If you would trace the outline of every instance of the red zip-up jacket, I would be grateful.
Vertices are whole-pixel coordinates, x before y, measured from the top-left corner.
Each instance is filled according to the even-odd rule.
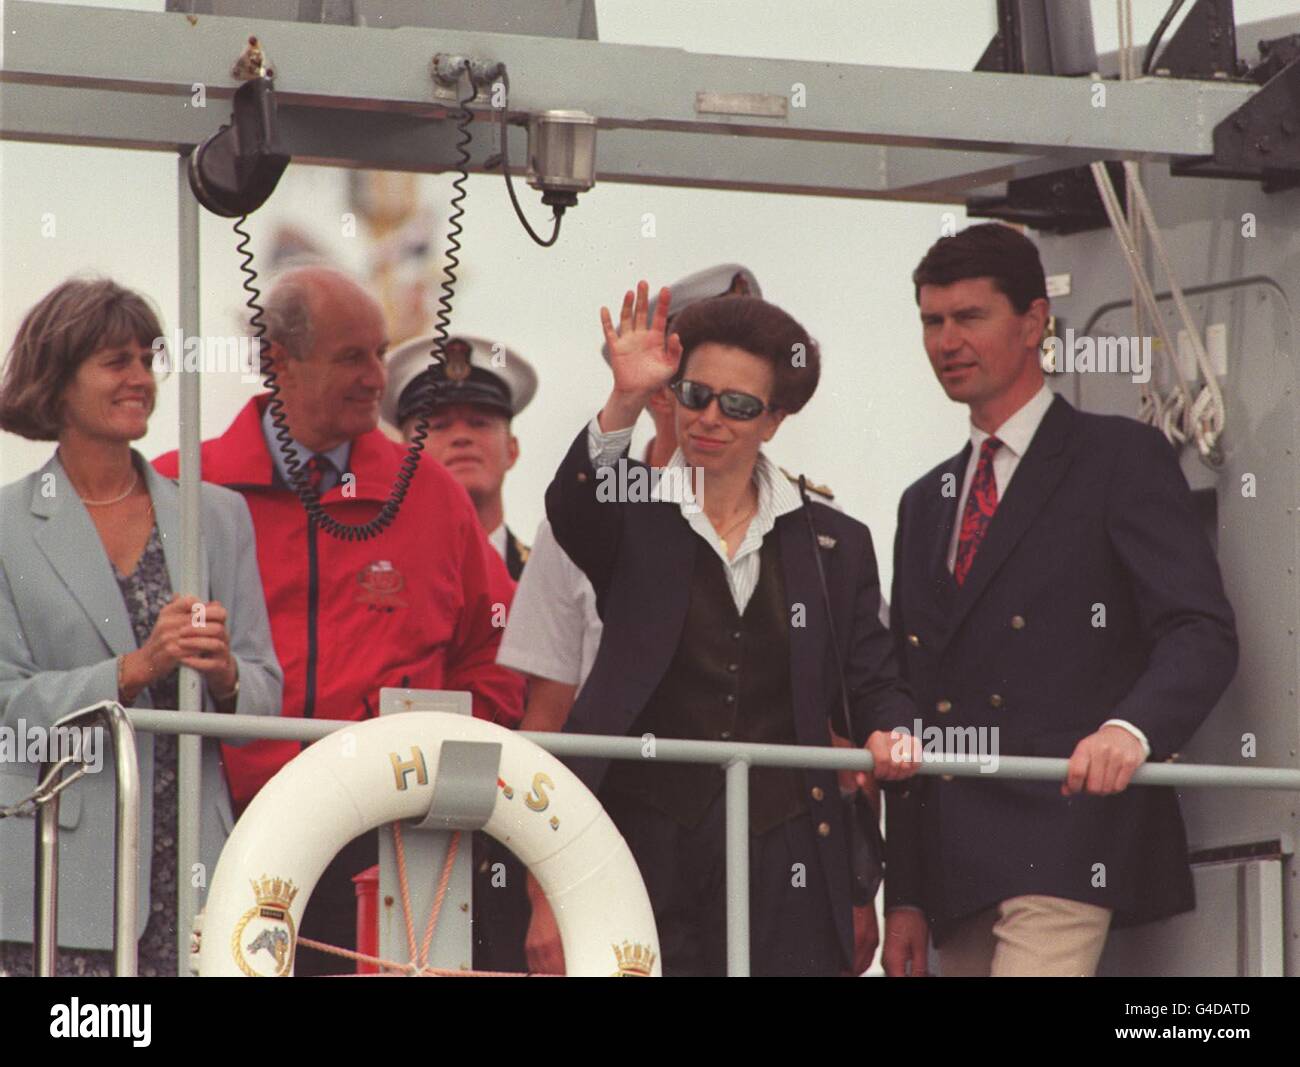
[[[523,715],[523,678],[495,663],[514,584],[482,531],[467,493],[439,463],[424,455],[395,522],[372,540],[344,542],[311,525],[294,492],[274,487],[273,465],[261,427],[266,395],[250,400],[223,435],[202,444],[202,478],[242,493],[250,509],[275,651],[285,675],[282,716],[358,720],[376,715],[382,686],[471,691],[475,716],[514,727]],[[389,494],[405,450],[376,429],[353,440],[348,464],[356,485],[340,483],[321,498],[329,514],[342,522],[361,523],[373,517]],[[299,742],[261,741],[223,748],[235,810],[241,810],[281,766],[301,750]],[[163,475],[178,476],[178,454],[170,451],[153,462]]]

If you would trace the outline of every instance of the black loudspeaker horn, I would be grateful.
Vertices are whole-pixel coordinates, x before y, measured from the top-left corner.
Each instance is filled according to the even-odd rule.
[[[276,134],[274,89],[270,78],[258,77],[244,83],[234,94],[232,122],[198,146],[190,155],[188,171],[190,185],[197,200],[208,210],[222,217],[241,217],[252,213],[269,198],[290,160],[290,156],[280,150]]]

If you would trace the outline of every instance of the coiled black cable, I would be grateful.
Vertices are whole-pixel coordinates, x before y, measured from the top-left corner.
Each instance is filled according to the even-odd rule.
[[[379,535],[395,520],[419,465],[438,388],[428,389],[410,445],[398,472],[393,489],[376,517],[362,524],[343,523],[329,515],[322,506],[319,495],[309,484],[304,466],[298,460],[286,422],[276,371],[264,353],[261,368],[270,397],[269,406],[277,443],[293,488],[312,522],[329,535],[348,542],[369,540]],[[435,322],[431,366],[444,361],[461,245],[459,239],[468,172],[473,114],[468,107],[477,92],[472,80],[456,114],[458,156],[448,226],[448,264],[442,282]],[[248,295],[245,304],[253,313],[249,321],[259,342],[265,337],[264,312],[247,231],[243,228],[247,215],[234,222],[234,232],[242,238],[235,249],[244,257],[239,268],[245,277],[241,285]]]
[[[550,238],[543,238],[536,232],[527,220],[513,187],[508,154],[508,127],[507,120],[509,97],[509,78],[506,66],[502,63],[497,65],[489,72],[488,80],[500,79],[504,90],[504,100],[499,114],[500,152],[497,158],[489,162],[489,166],[499,160],[505,177],[508,193],[515,212],[524,229],[535,242],[542,247],[552,247],[557,241],[565,208],[561,204],[553,207],[553,230]]]

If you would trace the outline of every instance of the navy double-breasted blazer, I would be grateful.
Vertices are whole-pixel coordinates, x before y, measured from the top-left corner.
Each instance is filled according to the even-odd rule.
[[[1238,663],[1235,625],[1214,554],[1173,450],[1157,431],[1130,419],[1079,412],[1059,396],[1052,402],[1000,502],[963,586],[956,586],[945,563],[971,446],[926,474],[905,492],[900,503],[891,604],[894,641],[925,726],[997,729],[999,755],[1069,757],[1078,742],[1112,718],[1128,720],[1146,733],[1154,760],[1168,760],[1185,744],[1225,690]],[[1194,907],[1183,823],[1172,789],[1135,786],[1111,797],[1061,796],[1059,784],[964,778],[918,778],[888,800],[887,905],[919,905],[931,919],[939,943],[952,922],[1015,895],[1043,893],[1112,908],[1116,926],[1162,917]]]

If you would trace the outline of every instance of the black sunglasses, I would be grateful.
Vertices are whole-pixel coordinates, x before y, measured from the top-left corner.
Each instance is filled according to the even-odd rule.
[[[701,411],[707,409],[712,400],[717,397],[722,415],[732,419],[744,421],[752,420],[766,411],[776,411],[757,397],[738,391],[728,390],[718,393],[708,386],[690,380],[681,379],[669,386],[682,405],[690,410]]]

